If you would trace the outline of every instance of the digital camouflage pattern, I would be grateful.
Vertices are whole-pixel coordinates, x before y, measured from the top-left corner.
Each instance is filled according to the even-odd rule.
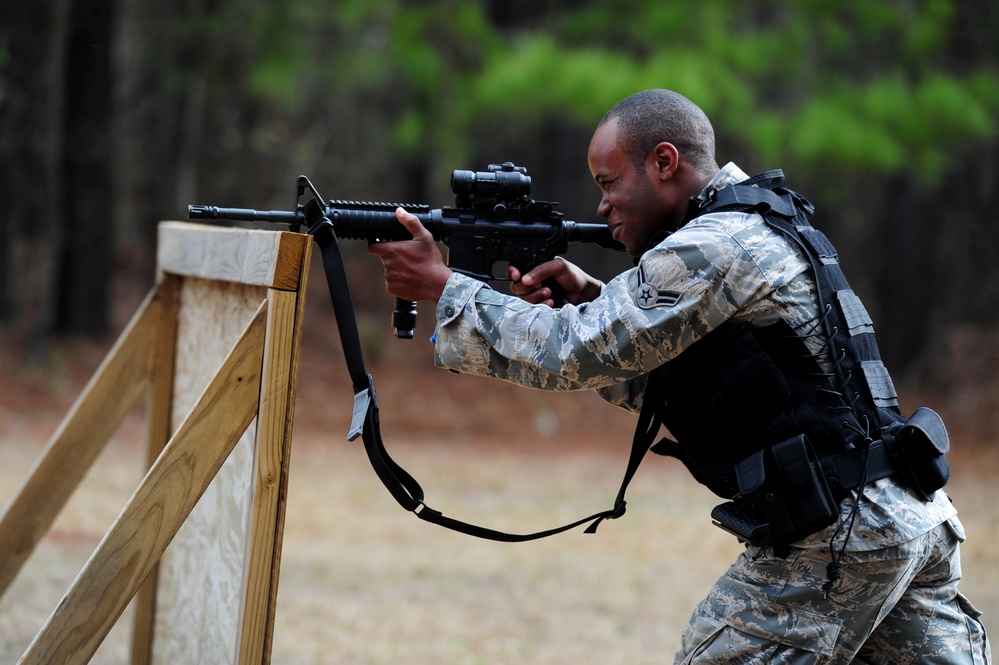
[[[850,553],[843,565],[843,578],[837,590],[826,598],[822,590],[829,554],[819,549],[792,548],[786,558],[775,556],[771,548],[748,547],[698,606],[684,632],[674,662],[685,664],[744,665],[756,663],[854,665],[936,663],[983,665],[990,662],[990,652],[979,612],[957,589],[961,574],[958,544],[965,536],[958,522],[944,523],[915,539],[876,551]]]
[[[480,282],[460,275],[452,275],[438,304],[435,355],[437,365],[460,372],[493,377],[534,388],[564,391],[593,389],[612,404],[634,411],[640,410],[647,374],[730,320],[746,326],[763,327],[783,318],[801,335],[822,364],[829,367],[817,314],[816,289],[806,258],[758,215],[732,212],[699,216],[643,254],[637,266],[605,284],[599,297],[587,304],[552,309],[496,292]],[[824,658],[841,642],[864,641],[861,628],[842,635],[828,627],[829,616],[849,616],[879,593],[890,608],[887,576],[900,576],[896,583],[918,568],[912,549],[923,550],[937,527],[949,522],[960,533],[955,510],[942,490],[926,503],[889,478],[867,485],[852,518],[856,493],[842,502],[839,522],[795,544],[793,560],[762,563],[749,550],[722,580],[692,619],[684,644],[700,643],[705,628],[698,624],[725,622],[740,631],[759,622],[760,628],[746,633],[785,645],[798,639]],[[849,553],[848,561],[882,561],[882,565],[846,565],[830,599],[835,605],[810,608],[811,594],[820,594],[833,549]],[[770,587],[792,589],[797,583],[808,600],[800,615],[764,599]],[[703,194],[748,178],[732,163],[717,173]],[[744,657],[758,643],[738,631],[714,647],[739,653],[740,639],[746,638]],[[734,656],[695,662],[828,662],[806,658],[749,660]],[[941,586],[939,604],[959,602]],[[746,615],[731,612],[741,602]],[[959,569],[955,543],[952,566]],[[880,658],[870,662],[911,662]],[[822,562],[821,575],[811,570]]]
[[[731,318],[748,326],[763,327],[783,318],[799,332],[817,355],[824,347],[824,336],[818,333],[816,289],[807,260],[781,235],[767,226],[761,216],[742,213],[724,213],[699,216],[642,256],[638,266],[607,283],[599,297],[588,304],[552,309],[499,293],[472,279],[456,274],[449,281],[437,308],[436,363],[456,371],[499,378],[526,386],[549,390],[596,390],[610,402],[631,410],[640,410],[647,373],[669,360]],[[849,534],[848,550],[869,550],[904,542],[920,535],[957,513],[942,491],[928,505],[888,478],[868,486],[854,529]],[[747,175],[730,163],[709,184],[707,189],[745,180]],[[827,546],[835,530],[836,524],[798,544],[805,546]],[[843,503],[843,515],[850,513],[852,500]]]

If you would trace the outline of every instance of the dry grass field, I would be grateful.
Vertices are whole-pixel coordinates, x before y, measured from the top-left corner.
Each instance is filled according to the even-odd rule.
[[[518,663],[634,664],[667,662],[691,608],[738,550],[734,540],[708,524],[707,514],[714,499],[671,462],[652,458],[633,484],[626,517],[603,525],[595,536],[574,532],[534,543],[500,544],[476,540],[423,523],[398,507],[373,476],[362,451],[333,437],[311,433],[296,440],[272,662],[285,664]],[[450,514],[513,530],[540,529],[601,509],[612,500],[622,463],[621,454],[593,449],[561,454],[504,451],[496,441],[469,441],[462,445],[407,442],[398,445],[400,461],[425,483],[432,505]],[[80,569],[137,481],[142,459],[137,445],[116,439],[0,604],[0,663],[14,663]],[[995,485],[972,464],[959,467],[952,489],[972,537],[965,547],[965,590],[986,613],[986,623],[994,634],[999,628],[999,556],[992,545],[999,536]],[[4,427],[0,497],[6,501],[38,447],[18,442],[18,429]],[[95,663],[127,663],[128,612],[93,659]]]
[[[481,541],[426,524],[399,508],[371,471],[360,444],[345,441],[351,398],[328,318],[307,320],[299,396],[272,662],[291,665],[326,664],[627,664],[668,663],[690,610],[739,550],[735,540],[709,524],[708,514],[716,498],[691,480],[675,460],[648,459],[631,486],[627,515],[588,536],[579,530],[534,543],[504,544]],[[544,395],[494,382],[449,375],[431,368],[427,343],[391,341],[368,355],[381,401],[386,443],[401,464],[424,484],[430,505],[454,517],[513,531],[532,531],[560,524],[611,506],[625,465],[633,421],[590,395]],[[140,479],[142,417],[132,414],[0,603],[0,663],[15,663],[82,566]],[[0,354],[4,384],[0,390],[0,507],[10,498],[108,345],[72,343],[62,346],[43,369],[34,369],[17,354]],[[991,391],[974,404],[982,422],[970,429],[956,406],[954,478],[949,488],[971,536],[964,548],[965,591],[982,610],[993,636],[999,633],[999,454],[991,439],[998,417]],[[94,663],[125,663],[130,629],[128,610],[95,656]]]

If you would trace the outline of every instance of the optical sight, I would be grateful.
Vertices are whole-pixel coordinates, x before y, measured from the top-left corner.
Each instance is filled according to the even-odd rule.
[[[510,202],[525,198],[530,194],[531,180],[525,167],[517,166],[510,162],[499,164],[490,164],[487,171],[454,170],[452,174],[451,187],[458,207],[475,207],[476,202],[493,204],[497,199]]]

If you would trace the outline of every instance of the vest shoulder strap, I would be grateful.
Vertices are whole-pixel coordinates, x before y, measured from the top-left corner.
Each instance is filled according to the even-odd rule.
[[[873,323],[862,303],[850,287],[840,266],[837,251],[826,235],[811,225],[808,217],[814,213],[814,206],[798,193],[784,187],[783,173],[778,170],[765,172],[746,181],[709,192],[707,200],[701,204],[697,214],[738,211],[760,214],[769,226],[787,238],[801,250],[810,263],[817,284],[819,309],[826,335],[830,342],[839,385],[849,403],[854,405],[853,413],[861,431],[869,431],[871,426],[881,429],[894,428],[901,421],[895,388],[881,359],[874,335]]]

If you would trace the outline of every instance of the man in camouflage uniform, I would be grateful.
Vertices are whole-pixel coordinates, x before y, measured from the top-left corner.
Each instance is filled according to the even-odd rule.
[[[742,212],[711,213],[689,219],[688,208],[723,188],[749,178],[731,162],[720,170],[715,161],[713,128],[699,107],[672,91],[650,90],[631,96],[614,107],[596,128],[587,153],[590,170],[603,195],[597,213],[607,220],[613,234],[637,260],[637,265],[604,285],[560,258],[522,274],[511,268],[515,298],[447,269],[432,238],[412,214],[396,213],[415,241],[372,245],[370,251],[382,258],[389,292],[405,299],[437,302],[436,362],[439,366],[548,390],[595,389],[612,404],[639,411],[649,373],[677,358],[713,330],[730,323],[758,329],[781,320],[798,332],[823,368],[831,363],[823,335],[815,331],[818,310],[815,279],[803,254],[757,214]],[[950,500],[940,490],[925,502],[891,476],[873,481],[841,501],[839,521],[787,546],[748,546],[694,611],[676,655],[676,663],[990,663],[989,646],[976,609],[957,590],[961,576],[959,544],[966,537]],[[545,282],[553,278],[571,303],[556,310]],[[828,572],[831,556],[837,563],[837,574]]]

